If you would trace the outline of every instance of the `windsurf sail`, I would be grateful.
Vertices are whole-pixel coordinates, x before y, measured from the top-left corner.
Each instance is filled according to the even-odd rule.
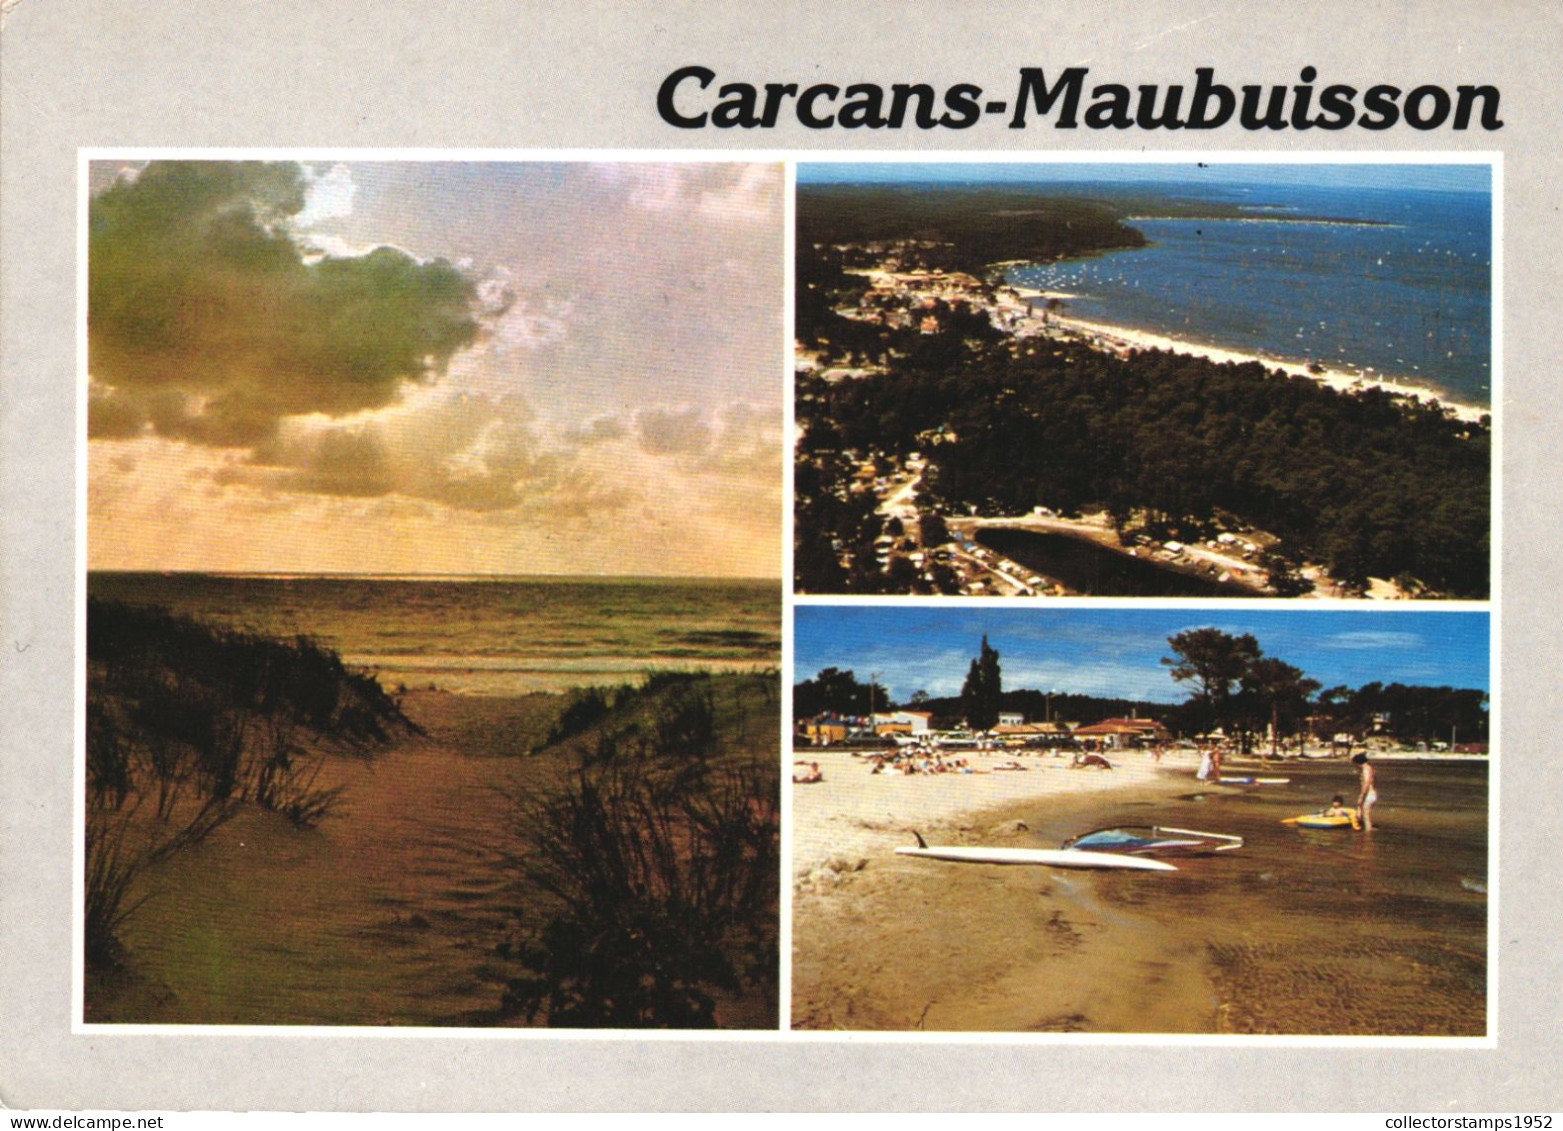
[[[1065,849],[1152,856],[1167,855],[1191,855],[1233,850],[1244,846],[1240,836],[1158,826],[1121,826],[1096,830],[1066,840],[1061,847]]]

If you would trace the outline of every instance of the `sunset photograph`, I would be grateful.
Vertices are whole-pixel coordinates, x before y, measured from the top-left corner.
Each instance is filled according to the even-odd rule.
[[[81,389],[86,446],[86,669],[82,947],[85,1022],[193,1024],[539,1025],[774,1028],[777,1022],[779,679],[782,492],[782,172],[779,164],[94,159],[83,164],[85,351]]]

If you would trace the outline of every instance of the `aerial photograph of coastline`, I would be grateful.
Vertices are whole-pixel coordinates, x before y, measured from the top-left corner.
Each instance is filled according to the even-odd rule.
[[[1361,606],[1049,607],[1018,603],[798,605],[793,662],[791,1026],[798,1030],[1481,1038],[1489,1034],[1489,614],[1419,605],[1367,612]]]
[[[802,163],[797,173],[794,588],[798,593],[1035,597],[1053,595],[1486,599],[1491,587],[1493,174],[1488,164],[880,164]]]
[[[98,159],[86,162],[86,545],[80,942],[82,1021],[93,1024],[778,1028],[783,418],[783,171],[779,164]]]

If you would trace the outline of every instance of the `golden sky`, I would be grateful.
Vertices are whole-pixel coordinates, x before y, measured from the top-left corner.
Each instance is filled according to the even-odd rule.
[[[781,166],[734,163],[638,164],[204,161],[163,163],[94,162],[90,174],[88,298],[88,560],[91,569],[400,573],[778,576],[781,564],[783,235]]]

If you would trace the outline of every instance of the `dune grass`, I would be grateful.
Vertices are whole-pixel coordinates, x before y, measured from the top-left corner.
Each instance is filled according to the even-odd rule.
[[[88,698],[86,718],[87,798],[84,917],[85,952],[89,968],[112,968],[124,961],[123,928],[149,895],[142,882],[148,867],[201,841],[249,804],[275,812],[301,827],[310,827],[333,813],[340,791],[316,785],[324,759],[335,753],[366,757],[411,723],[371,677],[347,669],[335,653],[304,637],[284,641],[208,625],[160,609],[89,599],[87,626]]]
[[[705,672],[657,673],[638,686],[582,692],[562,709],[558,728],[573,766],[563,785],[542,797],[517,798],[515,864],[518,883],[534,897],[519,915],[519,930],[500,952],[521,967],[503,992],[503,1014],[549,1025],[600,1028],[711,1028],[723,1023],[724,1004],[744,1000],[753,1016],[774,1010],[778,975],[779,851],[776,815],[779,803],[775,674],[713,677]]]

